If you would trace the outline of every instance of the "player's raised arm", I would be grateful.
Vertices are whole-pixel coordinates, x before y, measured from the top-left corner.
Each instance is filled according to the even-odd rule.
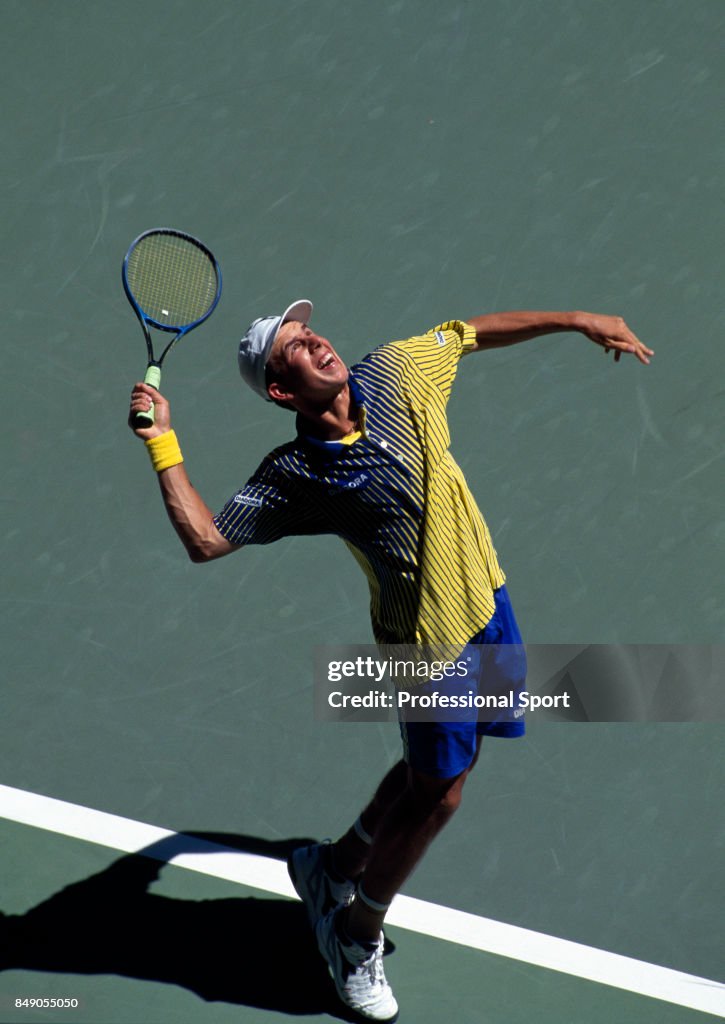
[[[565,312],[543,311],[510,311],[483,315],[467,320],[475,328],[477,341],[475,351],[506,346],[548,334],[563,332],[580,332],[607,351],[613,350],[618,361],[623,353],[633,354],[642,364],[648,364],[654,352],[640,341],[621,317],[590,313],[585,311]]]
[[[205,562],[238,550],[238,546],[231,543],[220,534],[213,521],[213,514],[189,480],[175,433],[171,428],[169,402],[157,391],[142,382],[133,387],[129,415],[129,424],[134,433],[145,442],[158,477],[161,493],[168,516],[192,561]],[[156,418],[152,426],[137,427],[137,414],[148,410],[153,403]]]

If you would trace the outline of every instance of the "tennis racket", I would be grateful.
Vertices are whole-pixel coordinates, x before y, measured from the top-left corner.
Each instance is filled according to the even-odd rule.
[[[126,294],[143,328],[148,352],[148,362],[144,382],[157,390],[160,384],[162,363],[179,339],[205,321],[215,309],[221,294],[222,282],[220,269],[211,251],[197,239],[183,232],[167,228],[156,228],[143,233],[132,243],[123,262],[122,279]],[[175,334],[157,360],[154,353],[149,326]],[[137,413],[133,422],[138,426],[149,426],[155,421],[153,404],[148,411]]]

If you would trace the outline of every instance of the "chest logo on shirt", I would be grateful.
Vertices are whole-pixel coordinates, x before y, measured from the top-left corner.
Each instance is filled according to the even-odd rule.
[[[263,499],[250,488],[246,488],[246,489],[234,496],[234,502],[250,506],[259,507],[263,506]]]
[[[435,331],[435,335],[437,343],[442,348],[446,343],[445,335],[439,331]]]
[[[359,489],[367,485],[370,479],[370,473],[362,472],[343,482],[333,484],[332,489],[338,492]]]

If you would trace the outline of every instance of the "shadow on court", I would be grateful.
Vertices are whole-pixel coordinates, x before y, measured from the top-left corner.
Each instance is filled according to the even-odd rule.
[[[173,984],[189,989],[208,1002],[220,1001],[297,1015],[329,1014],[346,1021],[345,1010],[337,999],[324,962],[319,955],[302,904],[285,899],[235,898],[196,901],[172,898],[147,892],[168,861],[182,853],[196,851],[199,840],[285,861],[292,849],[313,840],[293,839],[273,843],[251,837],[224,834],[188,833],[166,839],[136,854],[124,856],[102,872],[67,887],[21,916],[0,915],[0,970],[14,969],[79,974],[111,974]]]

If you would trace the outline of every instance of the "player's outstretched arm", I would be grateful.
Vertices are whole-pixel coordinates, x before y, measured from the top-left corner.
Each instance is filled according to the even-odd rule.
[[[169,518],[192,561],[203,562],[218,558],[239,549],[220,534],[213,522],[213,514],[191,483],[182,462],[164,469],[157,474],[164,504]],[[144,441],[169,432],[171,428],[170,408],[167,399],[144,383],[137,383],[132,390],[129,419],[129,425],[135,434]],[[134,417],[137,412],[148,410],[152,401],[155,408],[155,422],[152,426],[137,428],[134,424]]]
[[[476,329],[477,343],[475,351],[506,346],[548,334],[563,332],[577,332],[583,334],[602,348],[606,352],[615,351],[615,361],[620,359],[623,353],[633,354],[641,363],[648,364],[654,352],[640,341],[621,317],[578,311],[574,312],[512,311],[484,315],[472,318],[468,322]]]

